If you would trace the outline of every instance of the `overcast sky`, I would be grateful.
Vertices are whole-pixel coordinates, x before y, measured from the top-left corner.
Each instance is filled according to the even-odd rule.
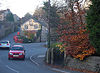
[[[20,17],[22,17],[28,12],[33,13],[35,10],[37,6],[42,6],[44,1],[48,1],[46,0],[0,0],[1,4],[0,10],[1,8],[3,10],[9,8],[11,11],[12,12],[15,14],[16,14]]]
[[[0,0],[0,4],[1,2],[0,7],[0,11],[1,9],[4,10],[8,8],[10,9],[12,13],[16,14],[20,17],[22,17],[28,12],[30,12],[32,15],[37,7],[38,6],[43,6],[43,2],[47,1],[49,0]],[[51,0],[51,4],[52,3],[56,1],[60,1],[58,2],[63,3],[64,0]]]

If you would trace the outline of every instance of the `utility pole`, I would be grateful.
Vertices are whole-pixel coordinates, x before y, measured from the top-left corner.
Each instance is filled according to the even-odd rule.
[[[48,0],[48,37],[47,35],[48,39],[48,44],[47,42],[48,46],[47,54],[46,61],[48,63],[50,63],[49,57],[50,59],[50,52],[49,54],[50,50],[50,41],[51,43],[50,38],[51,38],[50,35],[50,0]]]
[[[50,48],[50,44],[51,40],[50,42],[51,37],[49,36],[51,36],[50,33],[50,0],[48,0],[48,6],[49,4],[48,11],[48,27],[49,25],[48,29],[49,33],[48,31],[48,48]]]

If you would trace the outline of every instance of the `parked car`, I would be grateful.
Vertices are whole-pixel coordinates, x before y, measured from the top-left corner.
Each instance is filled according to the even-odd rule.
[[[10,41],[4,40],[6,41],[1,41],[0,44],[0,48],[8,48],[9,50],[10,46]]]
[[[16,43],[23,43],[23,39],[20,38],[20,36],[16,35],[13,37],[13,39],[15,42]]]
[[[23,46],[21,45],[15,45],[11,47],[8,54],[8,58],[9,60],[12,59],[16,58],[19,59],[23,59],[24,61],[25,57],[25,50]]]

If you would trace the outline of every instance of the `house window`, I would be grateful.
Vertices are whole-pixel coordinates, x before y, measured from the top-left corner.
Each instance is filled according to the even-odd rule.
[[[32,26],[33,26],[33,22],[31,21],[29,21],[29,25]]]
[[[28,26],[26,25],[25,24],[24,29],[28,29]]]
[[[0,15],[0,21],[3,21],[3,17],[4,16]]]
[[[38,25],[34,25],[34,29],[38,29]]]

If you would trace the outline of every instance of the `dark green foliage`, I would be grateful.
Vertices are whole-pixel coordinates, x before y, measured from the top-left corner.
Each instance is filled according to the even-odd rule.
[[[49,19],[51,25],[49,26],[53,27],[57,27],[57,26],[59,23],[60,19],[57,13],[57,6],[56,8],[55,4],[51,6],[50,7],[50,14],[49,18],[48,18],[49,12],[48,14],[49,4],[48,2],[44,2],[44,6],[43,9],[44,9],[46,13],[46,17]]]
[[[12,22],[14,22],[14,18],[12,13],[8,13],[6,17],[6,20]]]
[[[29,39],[24,36],[20,36],[20,39],[23,39],[23,43],[31,43],[35,42],[35,39]]]
[[[87,13],[87,25],[88,23],[87,27],[90,33],[89,34],[90,41],[91,43],[96,49],[97,54],[100,55],[100,0],[92,0],[92,6],[91,4],[90,8]]]

